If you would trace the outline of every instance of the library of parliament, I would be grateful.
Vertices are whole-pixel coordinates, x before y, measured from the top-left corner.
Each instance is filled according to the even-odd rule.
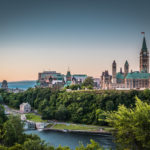
[[[142,50],[141,48],[140,54],[139,67],[139,71],[133,71],[129,72],[129,65],[128,61],[125,62],[124,67],[124,72],[123,72],[121,67],[120,72],[117,72],[117,65],[115,60],[113,61],[112,66],[112,75],[109,75],[108,71],[102,72],[101,79],[101,88],[104,89],[115,89],[119,88],[124,89],[122,88],[131,89],[141,89],[150,88],[150,81],[149,64],[149,53],[147,48],[145,36],[143,38]]]

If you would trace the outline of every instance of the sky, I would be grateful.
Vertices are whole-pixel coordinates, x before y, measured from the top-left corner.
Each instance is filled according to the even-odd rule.
[[[145,32],[147,46],[150,51],[150,0],[0,0],[0,81],[5,80],[9,81],[32,80],[36,80],[38,77],[38,72],[49,70],[54,70],[66,74],[69,67],[72,74],[86,74],[95,77],[100,77],[102,71],[108,70],[111,75],[111,68],[113,60],[116,60],[118,72],[127,59],[130,66],[130,70],[139,70],[139,55],[142,45],[143,36],[140,32]]]

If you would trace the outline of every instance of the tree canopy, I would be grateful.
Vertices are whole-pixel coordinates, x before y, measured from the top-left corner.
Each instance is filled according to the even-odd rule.
[[[117,143],[121,144],[122,148],[129,148],[133,150],[146,150],[150,149],[150,104],[149,106],[146,102],[142,102],[140,99],[136,97],[136,99],[135,108],[127,108],[123,105],[120,105],[118,111],[111,113],[108,115],[107,120],[109,122],[111,126],[113,126],[116,131],[114,135],[115,135]]]
[[[94,81],[92,77],[87,77],[82,84],[82,86],[87,87],[85,88],[93,89],[94,83]]]

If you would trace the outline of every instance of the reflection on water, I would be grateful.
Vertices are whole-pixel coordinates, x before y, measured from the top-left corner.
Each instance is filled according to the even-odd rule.
[[[48,143],[56,147],[60,145],[64,146],[68,146],[72,149],[74,150],[79,144],[80,143],[87,145],[89,142],[90,144],[90,139],[92,139],[99,143],[101,145],[105,148],[109,149],[110,147],[114,150],[115,150],[115,144],[112,142],[113,138],[111,135],[97,135],[85,134],[71,133],[67,133],[51,131],[43,131],[33,130],[29,130],[24,132],[27,134],[36,134],[41,137],[40,138],[44,140]]]

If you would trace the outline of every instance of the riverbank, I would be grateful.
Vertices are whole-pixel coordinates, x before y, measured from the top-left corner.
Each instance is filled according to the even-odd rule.
[[[40,122],[42,124],[48,124],[41,130],[48,131],[48,130],[51,131],[65,132],[76,133],[81,133],[98,134],[111,134],[111,131],[114,129],[109,127],[104,126],[88,125],[82,124],[78,124],[65,122],[61,122],[49,120],[42,120],[40,115],[39,115],[32,113],[28,113],[30,114],[26,114],[26,117],[28,121],[31,121],[35,123]]]
[[[60,122],[52,120],[43,120],[41,117],[41,115],[33,113],[29,113],[27,114],[23,114],[26,116],[24,121],[30,122],[28,121],[30,121],[34,123],[34,124],[39,123],[43,124],[42,125],[42,130],[46,131],[50,130],[49,131],[68,132],[73,133],[81,133],[98,134],[111,134],[111,131],[113,131],[113,128],[108,127],[104,126],[88,125],[83,124],[79,124],[64,122]],[[7,106],[8,105],[4,105],[6,110],[9,111],[10,114],[15,115],[24,115],[22,114],[20,114],[19,110],[16,110]],[[45,123],[45,127],[44,125]]]
[[[82,133],[97,134],[111,134],[111,132],[113,129],[111,128],[99,126],[89,125],[78,124],[62,123],[57,123],[59,122],[53,124],[52,123],[50,127],[49,125],[42,130],[47,131],[47,130],[52,131],[67,132],[74,133]]]
[[[111,135],[111,132],[101,131],[93,131],[79,130],[72,130],[62,129],[64,130],[60,129],[54,129],[48,128],[44,128],[43,131],[51,131],[62,132],[67,133],[65,132],[72,133],[78,133],[91,134],[100,134]]]

